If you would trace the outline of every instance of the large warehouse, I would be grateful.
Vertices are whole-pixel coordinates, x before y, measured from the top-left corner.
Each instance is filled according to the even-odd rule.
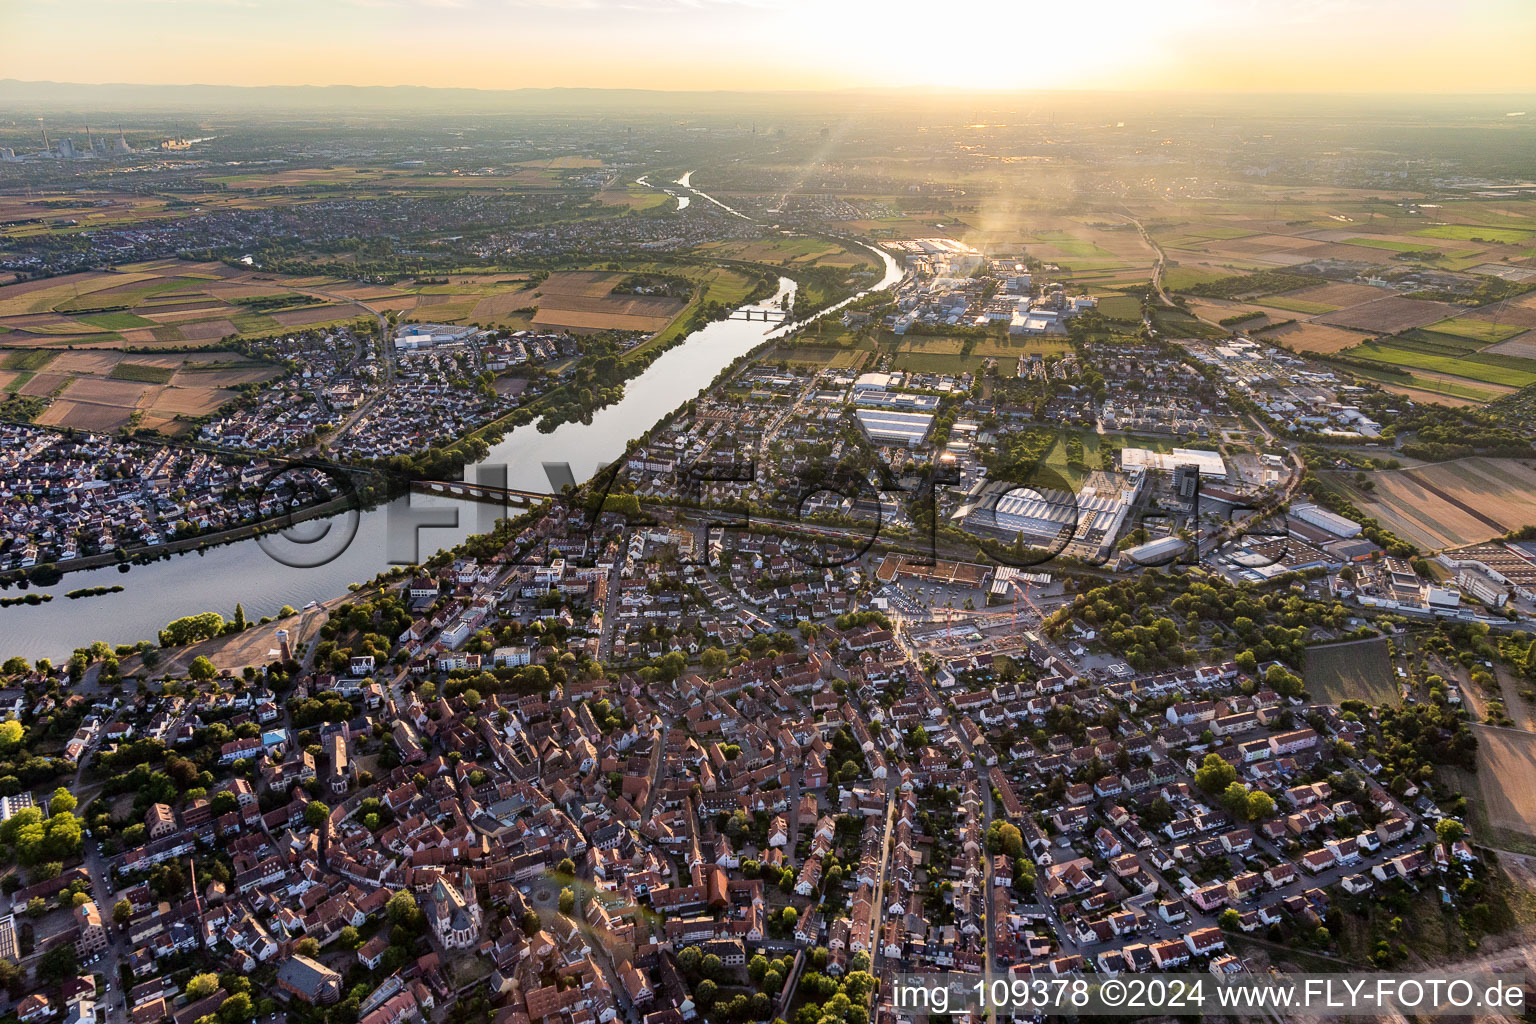
[[[897,444],[915,448],[925,438],[934,418],[930,413],[907,412],[884,409],[861,409],[855,413],[861,427],[873,444],[884,446]]]
[[[1183,465],[1197,465],[1202,479],[1225,479],[1228,474],[1228,468],[1219,452],[1196,449],[1176,448],[1169,452],[1157,452],[1142,448],[1127,447],[1120,452],[1121,466],[1126,471],[1139,467],[1157,471],[1170,472]]]
[[[1104,558],[1110,552],[1145,484],[1146,472],[1139,470],[1129,473],[1093,472],[1075,494],[1058,489],[1023,487],[1002,483],[989,484],[969,498],[952,516],[968,531],[1086,559]]]

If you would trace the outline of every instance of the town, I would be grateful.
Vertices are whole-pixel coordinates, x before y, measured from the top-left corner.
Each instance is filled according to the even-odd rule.
[[[933,1012],[900,999],[898,978],[952,972],[969,980],[1262,979],[1339,972],[1530,974],[1536,798],[1517,782],[1536,770],[1536,260],[1524,116],[1478,97],[1430,110],[1224,101],[1176,117],[1149,99],[1062,95],[1016,111],[977,96],[561,91],[356,92],[228,90],[199,105],[149,104],[110,121],[44,83],[0,82],[19,113],[0,129],[0,1017],[26,1024],[914,1024],[1005,1015]]]

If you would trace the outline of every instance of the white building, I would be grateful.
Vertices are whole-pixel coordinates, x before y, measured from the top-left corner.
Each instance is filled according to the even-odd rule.
[[[1291,505],[1290,514],[1301,520],[1342,538],[1351,538],[1361,535],[1362,525],[1312,503],[1299,503]]]

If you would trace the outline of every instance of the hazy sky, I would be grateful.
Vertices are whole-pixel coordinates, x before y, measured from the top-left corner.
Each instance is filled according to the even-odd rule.
[[[1536,0],[945,0],[221,0],[0,0],[0,77],[77,82],[416,85],[497,88],[572,86],[678,89],[804,89],[922,85],[990,89],[1152,89],[1234,91],[1499,92],[1536,91]]]

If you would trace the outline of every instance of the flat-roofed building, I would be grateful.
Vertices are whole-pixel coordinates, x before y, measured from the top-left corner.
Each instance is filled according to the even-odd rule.
[[[933,414],[880,409],[857,409],[855,415],[861,427],[872,442],[878,445],[902,445],[915,448],[926,437],[934,418]]]

